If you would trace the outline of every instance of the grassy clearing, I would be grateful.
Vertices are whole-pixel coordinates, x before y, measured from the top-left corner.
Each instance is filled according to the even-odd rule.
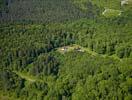
[[[60,51],[58,52],[65,54],[63,53],[69,52],[74,50],[84,52],[85,51],[84,48],[81,47],[81,46],[74,44],[71,45],[58,48],[57,47],[57,51]]]
[[[86,48],[76,44],[73,44],[68,46],[57,48],[57,51],[63,54],[65,54],[67,52],[76,51],[81,52],[85,52],[91,54],[93,56],[99,56],[104,57],[102,58],[108,57],[121,61],[123,60],[121,59],[115,55],[107,56],[109,55],[103,54],[99,54],[94,51],[93,51],[88,48]]]
[[[94,4],[98,6],[99,7],[103,7],[101,8],[107,7],[113,9],[120,9],[120,6],[121,0],[91,0],[89,1],[93,3],[91,4]]]
[[[101,14],[104,16],[108,18],[111,17],[117,17],[121,15],[121,11],[120,10],[108,9],[109,8],[105,9],[105,11]]]
[[[37,78],[26,73],[18,72],[14,71],[14,73],[15,73],[22,78],[30,82],[34,82],[39,80]]]

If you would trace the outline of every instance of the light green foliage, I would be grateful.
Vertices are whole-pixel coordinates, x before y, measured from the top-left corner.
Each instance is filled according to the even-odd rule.
[[[91,0],[89,1],[96,5],[100,7],[106,8],[105,7],[113,9],[120,9],[121,1],[122,0]]]
[[[101,14],[108,18],[115,17],[117,17],[121,15],[121,11],[119,10],[109,9],[105,9],[105,11]]]
[[[131,100],[132,96],[132,26],[132,16],[131,9],[130,5],[120,6],[120,0],[11,0],[12,2],[7,7],[9,11],[5,12],[4,8],[2,12],[0,18],[0,87],[0,100],[5,100],[3,99],[12,100]],[[103,16],[102,13],[106,6],[108,8]],[[118,16],[120,11],[123,11],[120,16]],[[66,51],[64,50],[66,47]]]

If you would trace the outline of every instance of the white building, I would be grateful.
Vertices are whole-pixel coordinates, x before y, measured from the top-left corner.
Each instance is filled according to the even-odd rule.
[[[122,0],[121,2],[121,6],[126,5],[130,4],[129,3],[129,0]]]

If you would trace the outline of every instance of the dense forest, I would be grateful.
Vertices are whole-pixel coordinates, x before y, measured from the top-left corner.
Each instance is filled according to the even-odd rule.
[[[0,0],[0,100],[132,100],[132,0]]]

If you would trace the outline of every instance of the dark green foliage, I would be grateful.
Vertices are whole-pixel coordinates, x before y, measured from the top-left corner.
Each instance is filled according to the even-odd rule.
[[[38,58],[38,60],[33,63],[33,67],[34,68],[30,69],[30,73],[34,75],[37,75],[42,76],[39,74],[46,75],[52,75],[50,74],[55,75],[57,75],[59,67],[58,69],[59,62],[58,64],[58,62],[53,56],[49,55],[45,55],[43,56]]]
[[[117,56],[121,58],[126,57],[130,57],[130,53],[132,52],[132,48],[131,47],[126,45],[127,46],[122,46],[117,49]]]
[[[0,88],[2,88],[2,90],[7,91],[11,90],[15,90],[16,88],[21,89],[25,87],[24,82],[26,81],[15,74],[9,71],[3,70],[5,71],[1,71],[0,74],[0,81],[1,79],[0,84]]]
[[[8,12],[5,13],[5,10],[3,10],[0,17],[2,19],[0,20],[1,22],[6,21],[16,21],[20,22],[24,21],[39,22],[49,23],[50,22],[60,22],[71,21],[76,19],[85,18],[93,18],[97,16],[99,11],[96,6],[92,5],[89,1],[88,7],[90,8],[85,12],[83,11],[77,7],[72,3],[72,0],[27,0],[12,0],[12,2],[9,1],[11,0],[7,0],[7,6]]]
[[[1,31],[0,39],[1,59],[0,57],[1,69],[1,75],[0,88],[3,93],[7,90],[7,94],[13,95],[13,98],[28,99],[40,100],[47,99],[47,100],[51,99],[60,100],[65,99],[72,100],[78,100],[82,99],[86,100],[90,98],[91,100],[102,99],[106,99],[110,100],[111,98],[116,99],[127,99],[131,98],[131,71],[132,73],[131,64],[132,66],[131,59],[131,33],[129,27],[127,26],[124,28],[123,24],[120,25],[121,29],[118,26],[117,22],[115,22],[109,26],[109,21],[103,22],[98,19],[101,22],[92,21],[83,19],[74,23],[44,25],[21,24],[17,24],[1,25],[0,31]],[[92,56],[86,52],[80,52],[74,51],[66,53],[63,55],[55,51],[58,48],[75,43],[96,52],[100,55]],[[122,59],[122,61],[117,60],[106,56],[105,58],[101,57],[102,54],[111,55],[116,55]],[[15,72],[28,73],[29,76],[22,76],[18,74],[16,76]],[[30,76],[36,79],[30,79]],[[10,70],[8,71],[2,71],[3,70]],[[113,30],[107,29],[112,28]],[[12,90],[14,94],[11,93]]]

